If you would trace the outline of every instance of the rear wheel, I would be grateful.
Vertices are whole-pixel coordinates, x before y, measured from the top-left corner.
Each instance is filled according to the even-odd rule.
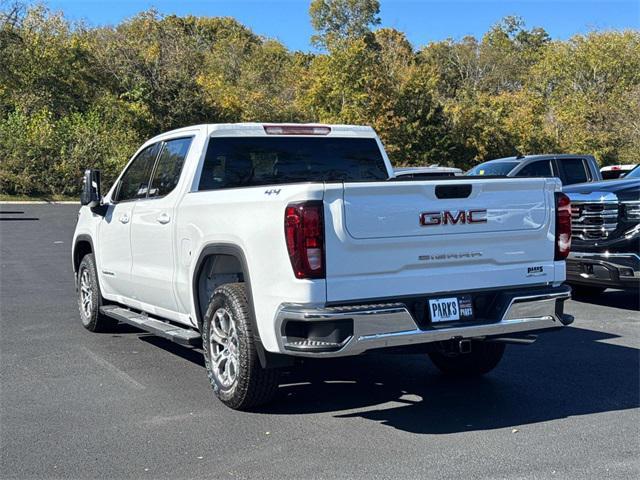
[[[205,362],[210,382],[216,396],[226,405],[233,409],[244,410],[269,402],[274,396],[278,387],[279,371],[274,369],[263,369],[260,363],[254,342],[254,334],[250,320],[250,309],[245,288],[241,282],[219,286],[213,293],[204,319],[202,333]]]
[[[99,308],[104,302],[101,295],[98,280],[94,254],[87,254],[83,258],[78,268],[77,277],[77,297],[80,316],[83,326],[88,330],[95,332],[103,332],[112,331],[117,327],[118,321],[101,314]]]
[[[478,376],[486,374],[495,368],[502,358],[505,350],[505,344],[492,342],[478,341],[471,341],[471,351],[467,353],[448,352],[444,350],[429,353],[429,357],[437,368],[442,372],[448,375],[457,376]]]

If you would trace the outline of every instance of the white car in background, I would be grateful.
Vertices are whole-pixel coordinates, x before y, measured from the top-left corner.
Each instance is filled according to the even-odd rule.
[[[624,164],[620,165],[612,165],[600,168],[600,170],[603,180],[616,179],[622,177],[632,170],[638,165],[635,164]]]
[[[394,174],[395,178],[403,180],[418,179],[425,179],[437,177],[445,177],[462,176],[464,172],[461,169],[453,167],[444,167],[437,165],[429,165],[431,166],[419,167],[404,167],[394,168]]]

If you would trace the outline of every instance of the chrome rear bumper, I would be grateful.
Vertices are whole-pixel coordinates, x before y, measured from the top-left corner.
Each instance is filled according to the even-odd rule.
[[[293,355],[312,357],[335,357],[357,355],[368,350],[404,346],[459,339],[482,339],[530,332],[561,327],[570,323],[572,319],[562,313],[563,302],[571,297],[570,287],[563,285],[558,287],[547,289],[543,292],[518,294],[511,297],[498,321],[481,321],[458,323],[452,322],[438,326],[419,327],[407,307],[401,303],[363,305],[344,307],[313,308],[297,305],[283,305],[277,314],[276,323],[279,334],[279,344],[281,352]],[[291,342],[285,334],[285,324],[290,321],[318,326],[352,322],[352,329],[349,335],[337,342],[326,342],[319,340],[304,342]]]

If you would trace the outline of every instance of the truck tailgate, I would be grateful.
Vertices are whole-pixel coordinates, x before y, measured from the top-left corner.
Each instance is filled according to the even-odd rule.
[[[533,178],[511,179],[467,179],[327,185],[325,190],[327,297],[329,303],[352,299],[381,299],[409,295],[428,294],[555,282],[557,273],[554,268],[554,192],[561,188],[555,179]]]

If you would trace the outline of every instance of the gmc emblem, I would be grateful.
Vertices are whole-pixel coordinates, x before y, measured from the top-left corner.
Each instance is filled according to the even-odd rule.
[[[426,226],[468,224],[487,223],[487,209],[477,209],[475,210],[446,211],[436,212],[421,212],[420,217],[420,226]]]

